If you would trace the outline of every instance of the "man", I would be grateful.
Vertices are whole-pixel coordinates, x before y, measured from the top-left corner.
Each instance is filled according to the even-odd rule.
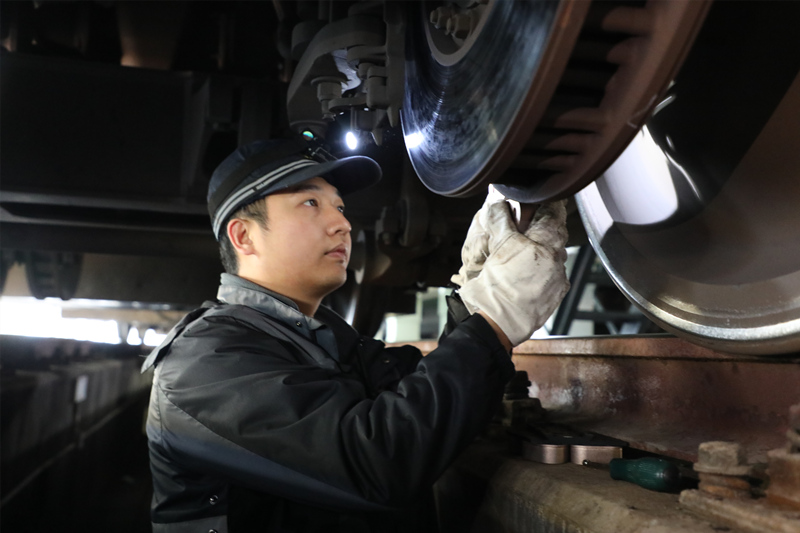
[[[454,301],[454,314],[438,348],[423,359],[414,347],[388,348],[374,339],[360,336],[339,317],[320,304],[322,299],[345,282],[352,238],[342,196],[375,183],[381,170],[370,158],[318,159],[297,141],[271,141],[244,146],[227,158],[213,174],[209,188],[209,211],[225,267],[216,301],[188,314],[148,358],[142,370],[156,366],[147,426],[154,486],[152,517],[154,532],[321,531],[424,531],[423,493],[490,420],[514,370],[508,354],[512,345],[523,341],[553,310],[565,293],[563,208],[547,211],[532,224],[545,244],[537,244],[515,230],[505,203],[488,205],[474,219],[464,251],[464,267],[455,279],[461,284],[467,308]],[[531,288],[535,302],[517,294]],[[538,263],[539,269],[534,283],[528,271]]]

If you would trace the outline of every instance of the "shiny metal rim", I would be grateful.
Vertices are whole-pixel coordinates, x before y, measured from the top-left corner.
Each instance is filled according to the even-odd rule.
[[[446,31],[443,27],[434,25],[434,12],[429,19],[430,24],[423,25],[427,44],[433,59],[443,66],[450,66],[456,64],[464,58],[477,40],[485,27],[488,15],[498,0],[489,0],[484,2],[480,2],[471,6],[467,9],[460,9],[456,6],[450,8],[451,13],[474,18],[474,27],[464,39],[460,38]]]
[[[775,318],[786,313],[797,315],[797,309],[780,309],[747,317],[727,315],[714,320],[709,316],[719,314],[720,309],[703,308],[688,302],[683,302],[669,296],[657,297],[637,290],[636,275],[619,269],[620,262],[629,261],[618,255],[619,250],[609,250],[613,246],[603,245],[603,234],[597,230],[597,220],[609,217],[608,213],[598,213],[598,198],[595,184],[592,184],[576,196],[578,207],[590,241],[603,265],[615,283],[625,295],[651,319],[665,329],[697,344],[721,351],[758,355],[770,355],[800,351],[800,318]],[[761,318],[765,324],[751,327],[744,325],[748,318]],[[737,291],[735,284],[718,290]],[[668,277],[664,272],[652,272],[648,275]],[[800,280],[796,277],[788,282],[796,285]],[[681,280],[673,278],[674,282],[681,283]],[[691,283],[684,282],[690,290]],[[721,325],[720,320],[729,323]],[[608,251],[615,255],[609,256]]]
[[[715,4],[693,49],[662,103],[622,154],[599,179],[575,196],[590,240],[604,266],[621,290],[647,315],[668,330],[701,345],[728,352],[768,355],[800,351],[800,188],[800,137],[796,133],[800,118],[800,50],[790,44],[797,39],[794,24],[800,14],[800,5],[789,3],[760,3],[733,2]],[[781,61],[769,60],[779,54]]]

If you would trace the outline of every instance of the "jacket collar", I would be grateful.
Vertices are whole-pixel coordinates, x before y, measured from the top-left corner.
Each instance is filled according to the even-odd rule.
[[[292,300],[252,282],[235,275],[223,273],[217,295],[219,301],[230,304],[244,305],[255,309],[275,319],[320,345],[324,349],[335,359],[339,360],[339,350],[337,346],[337,336],[341,342],[341,337],[357,336],[356,332],[336,313],[324,306],[318,308],[317,317],[310,317],[303,314]]]
[[[245,305],[257,309],[283,321],[289,321],[307,317],[300,311],[296,303],[289,298],[272,291],[257,284],[235,275],[222,273],[217,296],[218,300],[231,304]]]

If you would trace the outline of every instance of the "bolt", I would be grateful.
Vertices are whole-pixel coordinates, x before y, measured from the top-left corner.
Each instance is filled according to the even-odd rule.
[[[342,85],[340,79],[333,77],[322,77],[311,80],[311,84],[317,88],[317,94],[324,120],[333,120],[334,116],[329,107],[331,100],[337,99],[342,97]]]
[[[358,66],[357,71],[357,75],[359,79],[363,80],[367,79],[369,70],[371,68],[375,65],[367,62],[361,62]]]
[[[447,22],[445,33],[459,39],[465,39],[473,31],[472,17],[469,13],[462,14],[454,14]]]
[[[726,475],[745,475],[749,473],[750,467],[746,464],[746,460],[744,452],[740,445],[734,442],[713,441],[700,444],[698,454],[698,461],[695,465],[695,470],[703,472]]]
[[[438,29],[445,27],[450,17],[454,15],[454,11],[451,7],[443,6],[437,8],[431,12],[429,21]]]
[[[334,82],[322,82],[317,85],[317,96],[320,101],[333,99],[334,98],[340,98],[342,95],[342,87],[340,82],[336,81]]]
[[[706,473],[698,473],[699,483],[698,488],[702,491],[720,497],[735,499],[748,499],[752,497],[750,491],[750,484],[747,480],[740,476],[721,475]]]
[[[729,498],[742,499],[750,498],[750,484],[745,477],[751,473],[751,467],[747,464],[744,451],[737,442],[712,441],[699,444],[698,460],[693,469],[698,472],[700,480],[699,487],[702,491],[715,495]]]

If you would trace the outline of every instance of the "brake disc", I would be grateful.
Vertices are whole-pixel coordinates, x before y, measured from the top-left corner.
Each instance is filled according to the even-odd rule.
[[[434,192],[448,196],[465,196],[484,191],[489,183],[500,183],[505,195],[516,200],[534,202],[570,196],[598,176],[614,160],[643,123],[688,50],[710,3],[691,0],[635,2],[588,2],[584,0],[540,1],[514,1],[490,0],[464,8],[459,5],[423,2],[417,16],[410,17],[412,47],[406,67],[406,92],[402,115],[403,132],[412,164],[423,183]],[[441,23],[437,7],[450,10],[449,27]],[[466,17],[472,23],[460,38],[455,30]]]

